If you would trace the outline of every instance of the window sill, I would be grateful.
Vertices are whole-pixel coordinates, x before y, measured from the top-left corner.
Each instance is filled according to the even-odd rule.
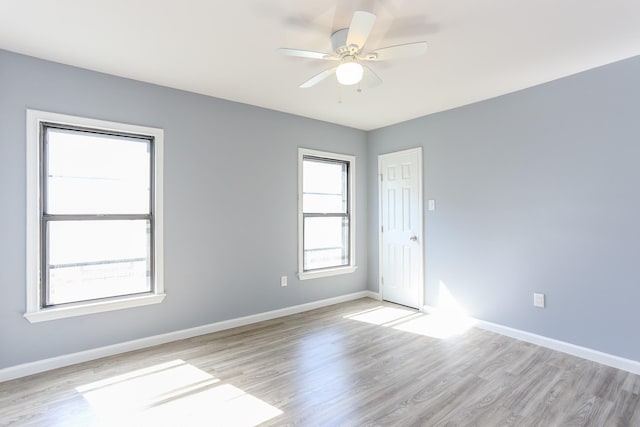
[[[161,303],[167,294],[150,294],[124,297],[120,298],[81,303],[73,305],[49,308],[26,312],[24,316],[29,322],[34,323],[79,316],[96,313]]]
[[[298,273],[299,280],[304,280],[337,275],[353,273],[357,268],[357,266],[346,266],[348,267],[332,268]]]

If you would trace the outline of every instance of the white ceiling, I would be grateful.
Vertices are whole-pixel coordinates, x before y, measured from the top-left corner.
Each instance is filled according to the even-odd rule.
[[[98,71],[349,126],[369,130],[500,95],[640,54],[640,0],[306,0],[0,0],[0,48]],[[331,52],[330,33],[349,25],[354,10],[374,11],[378,18],[365,50],[420,40],[429,42],[426,56],[370,65],[384,81],[383,85],[357,93],[354,87],[339,86],[333,77],[310,89],[299,89],[298,84],[332,64],[278,55],[275,48],[286,47]]]

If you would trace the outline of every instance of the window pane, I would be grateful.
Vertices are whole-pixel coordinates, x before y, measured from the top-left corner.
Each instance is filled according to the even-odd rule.
[[[147,292],[151,291],[150,272],[150,220],[104,220],[102,221],[48,221],[48,244],[49,292],[47,305],[59,304],[114,296]]]
[[[145,139],[121,136],[103,135],[84,131],[47,128],[47,164],[45,214],[148,214],[150,209],[150,141]]]
[[[304,271],[323,268],[342,266],[349,264],[349,256],[348,219],[343,217],[306,217],[304,220]]]
[[[303,212],[308,213],[347,213],[347,164],[344,162],[331,162],[312,159],[304,159],[303,164]]]

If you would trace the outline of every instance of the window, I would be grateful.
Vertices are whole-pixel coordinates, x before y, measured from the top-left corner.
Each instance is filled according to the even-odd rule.
[[[162,276],[162,130],[82,118],[32,110],[27,110],[27,188],[28,192],[27,263],[27,319],[35,322],[161,302],[164,298]]]
[[[355,171],[355,157],[299,148],[299,193],[298,197],[299,223],[299,278],[303,279],[355,272],[355,220],[354,211],[355,189],[354,183]]]

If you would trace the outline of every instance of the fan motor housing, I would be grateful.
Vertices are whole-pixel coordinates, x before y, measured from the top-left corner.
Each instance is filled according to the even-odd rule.
[[[335,32],[331,35],[331,40],[333,49],[336,54],[340,56],[348,54],[353,54],[352,49],[358,47],[351,47],[347,46],[347,39],[349,28],[344,28],[346,29],[341,29]]]

